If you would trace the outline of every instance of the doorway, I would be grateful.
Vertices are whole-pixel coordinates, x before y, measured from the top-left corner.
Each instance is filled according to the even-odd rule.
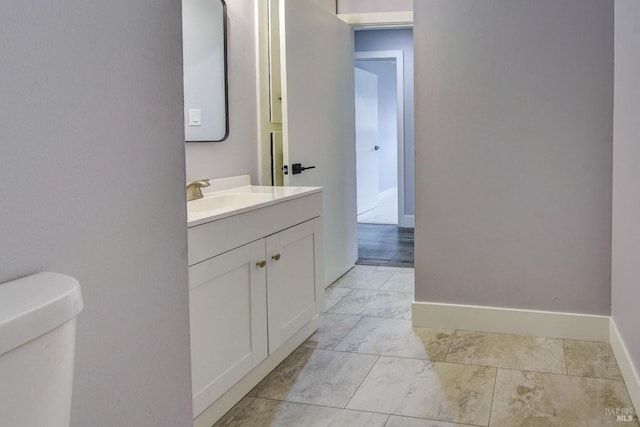
[[[413,267],[413,203],[413,36],[411,28],[395,29],[359,30],[355,32],[354,72],[356,117],[356,169],[358,240],[358,264],[409,267]]]
[[[404,194],[404,174],[399,172],[403,171],[404,156],[399,156],[404,150],[404,106],[403,51],[372,51],[370,52],[355,52],[354,65],[356,124],[357,211],[358,223],[398,225],[398,219],[404,216],[404,203],[400,203],[399,194]]]

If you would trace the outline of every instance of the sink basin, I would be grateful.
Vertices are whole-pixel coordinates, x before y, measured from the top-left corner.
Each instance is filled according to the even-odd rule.
[[[218,211],[228,211],[268,201],[275,199],[272,194],[260,193],[254,193],[246,192],[244,193],[231,193],[207,196],[201,199],[188,202],[188,209],[193,212]]]
[[[273,186],[255,186],[250,184],[250,175],[215,179],[210,180],[210,186],[203,190],[203,198],[187,202],[187,221],[188,227],[193,227],[265,207],[282,202],[292,200],[312,194],[321,192],[321,187],[295,187]]]

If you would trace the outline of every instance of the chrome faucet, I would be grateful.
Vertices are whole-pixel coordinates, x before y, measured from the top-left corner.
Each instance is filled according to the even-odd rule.
[[[196,200],[204,197],[201,191],[201,188],[210,186],[209,179],[203,179],[205,180],[200,180],[189,183],[186,188],[187,200],[188,201]]]

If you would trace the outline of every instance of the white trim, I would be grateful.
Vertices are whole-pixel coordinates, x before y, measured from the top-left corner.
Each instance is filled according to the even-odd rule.
[[[610,320],[610,343],[621,373],[623,378],[632,402],[636,409],[635,413],[638,414],[638,410],[640,410],[640,377],[636,368],[629,354],[623,339],[618,330],[613,317]]]
[[[413,11],[400,11],[398,12],[387,12],[365,13],[359,13],[337,14],[337,17],[353,27],[370,26],[378,27],[401,26],[413,26]]]
[[[452,329],[496,333],[514,334],[518,335],[609,342],[609,317],[605,316],[504,308],[424,302],[414,302],[412,316],[413,326],[441,329]]]
[[[415,228],[415,216],[413,215],[405,215],[401,217],[399,217],[399,219],[398,226],[402,228]]]
[[[257,1],[255,4],[255,22],[256,74],[257,100],[257,137],[258,163],[258,185],[271,185],[270,174],[271,165],[270,150],[270,141],[268,140],[269,130],[268,123],[270,122],[269,115],[269,50],[268,43],[269,37],[268,20],[269,10],[267,1]]]
[[[255,1],[255,21],[256,35],[255,39],[256,57],[257,118],[257,138],[258,162],[258,184],[268,186],[272,184],[271,157],[271,135],[275,132],[282,132],[282,123],[271,122],[271,80],[272,74],[280,76],[280,63],[270,64],[270,42],[273,35],[269,28],[270,14],[270,2],[277,6],[277,0],[272,1]],[[279,40],[275,43],[279,47]]]
[[[404,106],[405,102],[404,83],[404,54],[402,50],[389,50],[387,51],[363,51],[354,53],[354,61],[363,61],[394,60],[396,65],[397,119],[397,171],[398,193],[398,224],[400,227],[413,228],[413,222],[405,213],[405,115]]]

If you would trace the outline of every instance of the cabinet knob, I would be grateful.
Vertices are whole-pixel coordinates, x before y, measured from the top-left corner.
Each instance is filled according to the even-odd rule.
[[[273,255],[272,258],[273,260],[277,261],[281,258],[281,254],[275,254],[277,255]]]
[[[256,263],[257,266],[261,268],[264,268],[266,265],[266,261],[264,260],[262,261],[260,261]]]

